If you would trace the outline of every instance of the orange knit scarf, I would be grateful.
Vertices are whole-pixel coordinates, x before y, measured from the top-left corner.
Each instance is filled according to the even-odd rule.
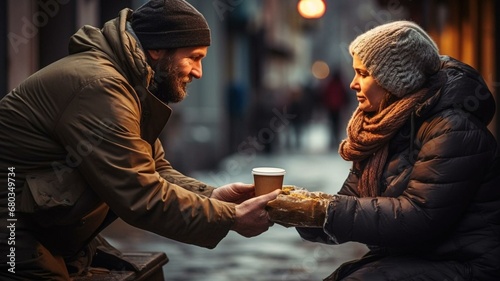
[[[360,162],[366,160],[365,166],[362,170],[361,176],[358,183],[358,190],[361,197],[374,197],[380,195],[379,183],[378,182],[387,159],[389,142],[408,119],[417,104],[425,95],[428,89],[424,89],[415,93],[403,97],[385,108],[373,116],[369,116],[363,111],[357,108],[353,114],[347,126],[347,139],[343,140],[339,147],[339,153],[343,159],[354,162],[355,166],[359,166]]]

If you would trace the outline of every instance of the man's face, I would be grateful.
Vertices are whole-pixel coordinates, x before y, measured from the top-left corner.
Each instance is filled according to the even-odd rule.
[[[161,100],[166,103],[174,103],[182,101],[187,96],[187,84],[191,82],[193,78],[198,79],[202,77],[202,59],[207,55],[208,47],[204,46],[202,47],[196,47],[180,48],[176,49],[174,53],[169,53],[165,50],[152,50],[148,51],[151,59],[151,63],[152,67],[155,72],[154,80],[149,88],[152,93]]]

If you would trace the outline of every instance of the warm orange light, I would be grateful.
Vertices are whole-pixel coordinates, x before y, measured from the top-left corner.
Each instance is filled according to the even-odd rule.
[[[311,71],[314,77],[318,79],[324,79],[328,77],[330,72],[330,69],[327,63],[323,61],[319,60],[314,62],[311,68]]]
[[[299,13],[302,17],[310,19],[315,18],[320,18],[325,12],[326,8],[325,3],[321,0],[300,0],[298,4],[298,9]]]

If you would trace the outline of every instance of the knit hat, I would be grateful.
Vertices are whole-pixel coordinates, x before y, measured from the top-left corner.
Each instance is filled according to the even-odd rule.
[[[440,66],[439,50],[435,43],[426,32],[413,22],[407,21],[396,21],[378,26],[358,36],[349,46],[349,51],[352,55],[356,54],[367,69],[377,82],[381,86],[397,97],[402,97],[419,89],[425,82],[428,76],[439,70]]]
[[[187,47],[202,46],[209,46],[211,42],[210,31],[208,24],[203,15],[190,4],[183,0],[150,0],[132,13],[131,22],[132,27],[140,42],[144,49],[161,49]]]

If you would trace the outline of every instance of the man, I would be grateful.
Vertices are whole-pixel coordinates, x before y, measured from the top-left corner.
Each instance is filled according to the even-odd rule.
[[[106,23],[102,29],[86,26],[71,37],[68,56],[42,69],[27,79],[0,101],[0,148],[0,174],[2,185],[0,192],[0,253],[0,280],[68,280],[73,272],[82,272],[82,259],[90,262],[98,233],[118,217],[131,225],[181,242],[212,248],[232,230],[246,237],[252,237],[266,231],[271,224],[264,208],[267,202],[275,198],[278,191],[262,196],[253,198],[253,185],[236,183],[214,188],[178,172],[164,158],[164,152],[158,136],[172,112],[166,104],[183,100],[186,94],[186,85],[194,78],[202,78],[202,61],[210,44],[210,30],[204,17],[194,8],[182,0],[152,0],[133,12],[128,9],[122,10],[117,18]],[[86,258],[74,259],[82,255]]]

